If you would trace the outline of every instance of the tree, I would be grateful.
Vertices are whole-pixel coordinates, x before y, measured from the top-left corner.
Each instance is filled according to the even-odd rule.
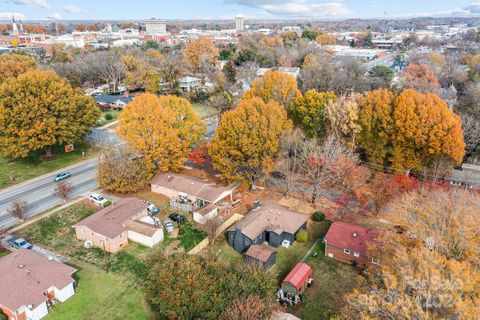
[[[435,94],[423,94],[410,89],[407,89],[398,96],[395,100],[395,109],[393,113],[393,119],[395,126],[392,137],[392,149],[393,149],[391,161],[394,168],[407,170],[412,169],[418,170],[424,167],[430,167],[433,161],[441,157],[445,157],[449,158],[456,164],[461,164],[465,151],[465,144],[463,139],[461,119],[449,109],[444,101]]]
[[[189,160],[198,165],[202,168],[205,168],[211,166],[211,161],[212,161],[211,157],[209,153],[209,147],[207,143],[204,142],[199,144],[195,147],[189,155]]]
[[[337,100],[329,100],[325,108],[325,118],[326,116],[329,131],[333,133],[337,138],[349,148],[354,148],[357,143],[357,137],[361,129],[360,125],[358,124],[359,110],[359,95],[353,95],[348,96],[344,95],[337,98]]]
[[[464,141],[466,145],[466,159],[469,159],[471,163],[475,163],[475,162],[480,160],[480,120],[475,119],[472,115],[462,115],[462,124],[464,137]]]
[[[244,94],[244,98],[249,99],[255,97],[260,97],[267,103],[271,100],[275,101],[286,108],[290,106],[296,98],[300,97],[301,93],[298,88],[295,79],[291,76],[285,73],[278,71],[269,71],[261,78],[255,80],[252,84],[252,89]]]
[[[300,180],[300,174],[301,162],[303,158],[305,150],[306,137],[300,129],[295,129],[292,131],[288,130],[283,133],[280,139],[281,143],[278,157],[279,159],[276,169],[270,173],[273,184],[279,188],[286,198],[289,198],[290,193],[294,190],[295,186]]]
[[[209,244],[213,246],[216,238],[217,236],[218,230],[223,221],[224,220],[220,217],[218,216],[207,220],[204,224],[199,225],[200,229],[206,234],[208,239],[209,239]]]
[[[121,193],[131,193],[140,191],[147,187],[151,176],[143,157],[137,155],[132,149],[126,148],[118,149],[114,147],[112,148],[105,147],[100,152],[100,158],[97,170],[97,177],[99,186],[103,189],[110,191]]]
[[[234,63],[232,59],[229,59],[223,68],[223,70],[222,70],[225,75],[226,79],[231,83],[236,83],[236,68]]]
[[[272,299],[263,299],[253,295],[233,300],[221,315],[219,319],[224,320],[255,320],[262,319],[266,320],[273,319],[273,316],[280,312],[279,307],[277,302]]]
[[[357,140],[365,155],[368,161],[381,165],[385,165],[389,157],[389,148],[392,135],[394,131],[393,106],[394,96],[389,90],[376,90],[370,92],[363,98],[359,102],[360,109],[359,111],[358,122],[361,128]]]
[[[299,242],[303,243],[307,242],[308,237],[308,233],[304,230],[299,231],[296,235],[296,240]]]
[[[61,182],[58,182],[56,187],[54,191],[54,194],[58,196],[65,202],[69,199],[71,192],[73,188],[72,184],[68,182],[64,181],[59,181]]]
[[[436,93],[440,89],[440,85],[436,76],[432,69],[428,65],[424,64],[416,64],[412,63],[405,68],[401,73],[402,81],[402,86],[405,88],[411,88],[423,93]]]
[[[160,65],[160,74],[170,85],[170,90],[175,92],[178,88],[178,81],[182,74],[184,70],[184,59],[183,55],[176,53],[169,53],[165,58]]]
[[[335,45],[336,43],[336,39],[334,36],[326,34],[319,34],[315,39],[315,40],[318,44],[322,46],[331,45]]]
[[[336,101],[336,95],[332,92],[318,92],[312,89],[304,94],[304,95],[297,98],[288,110],[288,114],[295,124],[301,128],[307,136],[311,138],[315,137],[322,138],[326,136],[326,122],[325,109],[327,104],[331,101]]]
[[[302,33],[302,38],[306,38],[310,40],[311,41],[315,40],[320,33],[321,33],[320,31],[312,30],[304,30]]]
[[[126,73],[126,77],[125,82],[127,85],[128,89],[132,90],[136,90],[145,87],[145,85],[147,74],[147,65],[142,61],[133,56],[129,55],[125,55],[121,57],[121,60],[124,65]]]
[[[19,75],[31,70],[36,69],[36,63],[34,59],[30,56],[25,54],[4,54],[0,56],[0,84],[4,82],[9,78],[19,76]]]
[[[145,91],[151,93],[156,93],[160,91],[160,76],[152,69],[150,69],[146,72],[145,77]]]
[[[361,40],[361,44],[363,48],[371,48],[373,47],[373,43],[372,41],[373,37],[371,32],[369,31],[367,31],[364,36],[363,36]]]
[[[474,319],[480,316],[479,300],[480,296],[476,287],[480,284],[479,255],[480,233],[475,224],[480,206],[480,199],[469,191],[436,189],[438,190],[419,190],[408,193],[392,203],[391,210],[396,213],[392,222],[399,227],[400,234],[386,233],[381,239],[383,246],[372,250],[380,259],[380,266],[369,270],[359,281],[359,285],[348,297],[342,314],[345,318],[380,319]]]
[[[280,105],[273,101],[266,103],[259,98],[243,99],[235,109],[225,113],[222,118],[210,145],[210,151],[214,167],[221,172],[223,178],[240,182],[252,186],[261,175],[270,171],[273,167],[273,160],[279,149],[280,142],[279,137],[284,130],[290,128],[291,124],[287,117],[286,112]]]
[[[219,51],[214,45],[213,39],[209,37],[201,37],[187,44],[185,51],[185,55],[187,59],[191,64],[195,72],[201,72],[201,65],[202,57],[205,63],[215,66]]]
[[[27,202],[23,200],[17,199],[12,202],[10,206],[7,210],[8,214],[18,219],[22,222],[24,221],[26,211],[28,206]]]
[[[99,111],[93,99],[85,96],[82,90],[72,88],[69,83],[59,77],[52,72],[44,71],[31,71],[10,79],[0,85],[0,150],[2,154],[16,158],[23,158],[28,156],[32,151],[44,149],[47,157],[52,157],[52,146],[78,142],[88,133],[99,117]]]
[[[8,316],[1,310],[0,311],[0,320],[8,320]]]
[[[216,93],[211,96],[208,101],[208,105],[214,108],[219,118],[227,111],[231,110],[234,106],[234,100],[232,96],[227,92],[222,90],[222,91]]]
[[[123,139],[134,149],[145,157],[146,164],[151,173],[162,171],[178,170],[187,158],[192,146],[199,142],[203,136],[206,129],[199,117],[193,110],[191,104],[185,99],[172,96],[166,96],[158,97],[152,94],[146,93],[139,96],[125,107],[119,118],[118,134]]]
[[[390,88],[394,73],[392,69],[387,67],[378,65],[379,66],[374,66],[368,73],[371,88],[373,89]]]

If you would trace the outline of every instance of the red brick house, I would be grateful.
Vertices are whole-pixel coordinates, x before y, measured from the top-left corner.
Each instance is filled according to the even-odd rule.
[[[335,222],[330,227],[324,239],[325,247],[325,255],[336,260],[364,268],[369,266],[371,264],[378,264],[378,260],[369,253],[369,246],[379,244],[375,241],[379,231],[343,222]]]

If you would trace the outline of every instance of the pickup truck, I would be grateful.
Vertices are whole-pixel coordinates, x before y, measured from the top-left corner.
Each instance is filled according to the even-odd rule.
[[[25,239],[14,236],[10,238],[7,241],[11,246],[17,249],[32,249],[33,247],[33,245],[27,241]]]

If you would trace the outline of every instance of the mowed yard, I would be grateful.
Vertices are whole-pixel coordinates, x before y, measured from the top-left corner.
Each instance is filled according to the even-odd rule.
[[[29,157],[21,159],[12,159],[4,156],[0,156],[0,189],[6,188],[11,186],[48,173],[76,163],[83,160],[82,151],[84,151],[87,158],[94,156],[95,154],[88,145],[79,144],[81,145],[75,145],[76,151],[66,154],[64,151],[63,147],[58,146],[54,148],[54,152],[55,158],[52,160],[42,160],[43,152],[35,152]]]

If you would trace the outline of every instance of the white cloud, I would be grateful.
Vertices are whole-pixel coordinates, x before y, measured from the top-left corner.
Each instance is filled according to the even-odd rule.
[[[480,2],[477,2],[460,8],[456,8],[449,10],[440,11],[434,12],[425,12],[405,14],[401,17],[450,17],[461,16],[465,17],[472,16],[480,16]]]
[[[233,3],[264,10],[268,13],[279,16],[302,17],[316,18],[327,17],[338,17],[350,15],[351,11],[340,1],[332,0],[325,2],[317,3],[307,0],[224,0],[228,3]]]
[[[47,9],[50,9],[51,7],[47,0],[11,0],[10,2],[15,4],[18,5],[28,6],[29,5],[36,6]]]
[[[10,20],[12,19],[12,15],[15,19],[18,19],[25,20],[25,15],[21,13],[15,12],[17,13],[5,12],[0,12],[0,20]]]
[[[61,15],[57,12],[56,12],[52,14],[47,17],[49,19],[56,20],[60,20],[62,19]]]
[[[74,5],[70,4],[67,4],[63,6],[64,11],[66,12],[75,14],[80,13],[83,11],[78,7]]]

